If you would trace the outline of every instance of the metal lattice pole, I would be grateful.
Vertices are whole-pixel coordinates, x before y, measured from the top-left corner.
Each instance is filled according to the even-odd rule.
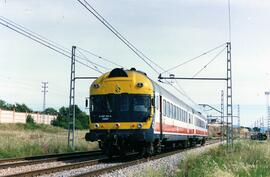
[[[267,125],[268,137],[269,142],[270,140],[270,110],[269,99],[270,91],[266,91],[268,92],[265,92],[266,98],[266,113]]]
[[[240,133],[241,129],[240,124],[240,105],[238,104],[237,108],[238,106],[238,117],[237,115],[238,121],[237,123],[238,127],[238,138],[240,138]]]
[[[43,91],[42,89],[43,95],[43,115],[42,113],[43,117],[42,115],[43,119],[43,123],[45,123],[45,116],[46,102],[46,93],[48,92],[47,88],[48,88],[47,84],[49,83],[47,82],[42,82],[42,87]]]
[[[75,51],[76,47],[74,46],[72,46],[71,66],[71,72],[70,85],[70,89],[69,106],[69,116],[68,133],[68,146],[74,150],[75,149],[74,144],[75,144],[74,140],[75,134],[74,136],[75,130]]]
[[[226,108],[227,115],[226,113],[227,119],[227,146],[228,148],[230,143],[233,147],[233,112],[232,95],[232,75],[231,58],[231,43],[229,42],[227,42],[227,101],[227,110]]]
[[[224,92],[225,91],[221,90],[221,141],[224,141]]]

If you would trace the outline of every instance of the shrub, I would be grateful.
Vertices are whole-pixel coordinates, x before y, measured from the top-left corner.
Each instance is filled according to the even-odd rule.
[[[27,115],[26,122],[28,124],[34,125],[35,124],[34,120],[31,115]]]

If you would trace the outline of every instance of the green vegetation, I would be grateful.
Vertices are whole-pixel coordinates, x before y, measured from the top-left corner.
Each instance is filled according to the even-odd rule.
[[[26,124],[0,124],[0,158],[17,157],[29,156],[45,154],[58,153],[71,152],[72,150],[67,147],[67,131],[69,119],[69,109],[66,107],[60,107],[59,112],[53,108],[47,108],[44,113],[52,115],[57,115],[57,119],[56,119],[51,122],[54,126],[41,124],[36,124],[32,116],[28,115],[26,119]],[[86,142],[84,138],[85,134],[88,130],[88,122],[89,118],[87,114],[81,111],[77,105],[75,107],[76,116],[75,121],[76,119],[75,145],[76,143],[75,151],[83,151],[97,149],[98,147],[96,143],[92,143]],[[12,104],[7,103],[0,99],[0,109],[9,110],[14,110],[17,112],[26,112],[30,113],[34,111],[27,106],[28,105],[18,103]]]
[[[32,112],[34,111],[27,106],[28,105],[16,103],[15,104],[11,104],[4,102],[6,101],[0,100],[0,109],[9,110],[15,110],[17,112]]]
[[[52,121],[52,125],[65,128],[66,129],[68,128],[69,114],[69,109],[66,107],[61,107],[58,114],[57,119],[56,119]],[[75,123],[75,128],[78,129],[87,129],[88,127],[89,118],[87,114],[86,113],[81,111],[77,105],[75,107],[75,116],[76,114]]]
[[[69,115],[69,108],[67,107],[61,107],[58,112],[56,109],[52,108],[46,108],[44,112],[40,112],[43,113],[53,115],[57,115],[57,119],[53,120],[51,123],[52,125],[68,129]],[[76,114],[75,121],[75,128],[80,130],[87,129],[88,129],[89,120],[89,116],[84,112],[80,110],[80,109],[76,104],[75,109],[75,116]],[[9,104],[2,100],[0,100],[0,109],[9,110],[14,110],[17,112],[27,112],[29,113],[34,112],[34,111],[24,104],[14,103],[16,104]],[[35,125],[35,124],[33,121],[32,123],[28,122],[28,126],[34,128],[39,125]],[[31,121],[31,119],[27,120],[30,121]]]
[[[161,176],[180,177],[270,177],[270,143],[266,141],[256,141],[244,140],[234,144],[234,147],[228,151],[226,145],[220,145],[203,152],[196,155],[189,153],[186,154],[184,159],[180,162],[179,167],[172,171],[162,168],[160,169],[150,166],[144,170],[132,176],[149,177]]]
[[[242,141],[235,144],[232,150],[228,152],[225,145],[221,145],[216,148],[212,149],[204,154],[197,156],[190,156],[186,159],[181,162],[177,176],[182,177],[231,177],[237,176],[238,177],[259,177],[270,176],[270,143],[266,142],[246,141]]]
[[[34,125],[35,124],[34,120],[31,115],[27,115],[26,122],[28,124]]]
[[[0,158],[19,157],[37,155],[45,154],[58,153],[71,152],[72,150],[67,147],[67,130],[60,128],[42,124],[32,124],[26,123],[28,124],[0,124]],[[75,133],[76,138],[75,141],[76,144],[75,151],[80,151],[93,150],[98,148],[97,143],[92,143],[86,142],[84,138],[86,131],[81,130],[77,130]]]
[[[155,170],[151,168],[147,168],[147,169],[141,172],[135,173],[134,177],[138,177],[136,176],[143,177],[164,177],[166,176],[165,169],[156,170],[155,168]]]

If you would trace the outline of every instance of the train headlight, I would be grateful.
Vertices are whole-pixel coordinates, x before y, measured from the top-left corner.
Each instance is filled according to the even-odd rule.
[[[145,85],[144,84],[140,82],[135,85],[139,88],[141,88]]]
[[[95,84],[97,83],[93,84],[94,89],[95,88],[99,88],[100,86],[100,84]]]
[[[143,125],[141,124],[143,123],[138,123],[138,128],[141,129]]]
[[[94,126],[95,128],[99,128],[99,124],[97,122]]]
[[[121,127],[120,126],[120,123],[116,123],[115,126],[117,128]]]

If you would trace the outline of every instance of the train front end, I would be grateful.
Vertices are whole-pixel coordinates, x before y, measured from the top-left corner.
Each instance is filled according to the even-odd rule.
[[[90,130],[85,137],[87,141],[99,141],[99,146],[104,152],[110,156],[116,154],[124,154],[131,151],[141,151],[145,145],[145,144],[153,142],[153,131],[154,103],[154,92],[152,83],[148,77],[143,73],[135,70],[136,69],[126,70],[116,68],[100,77],[93,82],[90,88],[90,119],[89,128]]]

